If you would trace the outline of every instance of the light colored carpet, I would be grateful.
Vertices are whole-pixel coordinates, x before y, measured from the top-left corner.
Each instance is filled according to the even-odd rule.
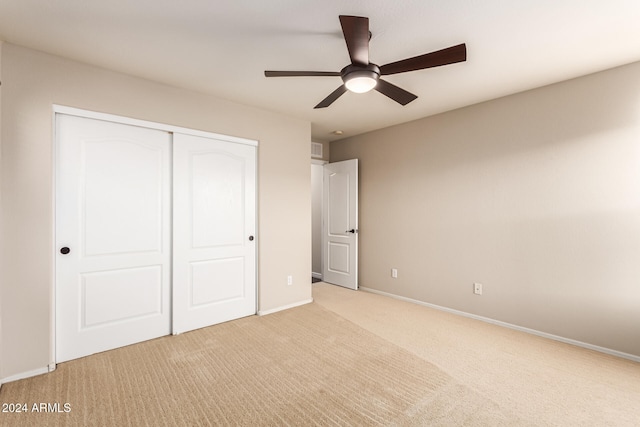
[[[0,390],[0,403],[25,402],[30,407],[35,403],[69,403],[71,413],[0,414],[0,426],[186,426],[209,425],[421,425],[459,426],[592,425],[637,426],[640,419],[640,368],[639,364],[365,292],[356,292],[321,283],[313,285],[315,303],[263,317],[254,316],[173,337],[166,337],[60,364],[54,373],[6,384]]]
[[[527,423],[544,426],[640,426],[640,364],[612,356],[410,303],[362,291],[356,292],[323,283],[313,284],[313,294],[315,303],[336,313],[355,324],[435,365],[458,382],[493,401],[502,410],[510,409]]]
[[[263,317],[250,317],[173,337],[167,337],[63,363],[52,373],[3,385],[0,395],[1,402],[26,402],[30,407],[37,402],[70,404],[70,413],[46,413],[0,414],[1,425],[22,426],[72,425],[91,426],[294,425],[513,425],[522,422],[516,415],[454,380],[432,364],[358,326],[317,304],[311,304]]]

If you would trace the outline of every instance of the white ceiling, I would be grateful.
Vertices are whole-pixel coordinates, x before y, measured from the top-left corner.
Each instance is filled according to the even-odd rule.
[[[346,137],[640,60],[640,0],[633,0],[278,0],[0,0],[0,40],[137,76],[310,120],[314,141],[336,140],[333,130],[343,130]],[[419,96],[417,100],[403,107],[375,91],[364,94],[346,93],[327,109],[313,110],[314,106],[342,83],[339,77],[264,78],[265,69],[338,71],[350,62],[337,17],[341,14],[370,17],[370,61],[380,65],[466,42],[469,59],[464,63],[384,77],[389,81]]]

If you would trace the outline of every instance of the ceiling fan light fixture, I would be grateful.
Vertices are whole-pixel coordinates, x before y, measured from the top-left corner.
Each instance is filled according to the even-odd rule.
[[[341,76],[346,88],[350,91],[356,93],[364,93],[374,89],[380,76],[379,67],[374,64],[369,64],[365,66],[350,65],[341,70]]]
[[[351,75],[345,77],[345,85],[349,91],[357,93],[364,93],[369,91],[373,89],[377,84],[377,79],[374,77],[369,75],[364,75],[360,76],[351,74]],[[366,74],[370,74],[372,73],[364,71]]]

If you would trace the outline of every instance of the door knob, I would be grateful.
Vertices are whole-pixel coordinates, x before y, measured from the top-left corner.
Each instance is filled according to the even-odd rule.
[[[357,233],[357,230],[356,229],[353,229],[345,231],[348,233],[352,233],[353,234]]]
[[[60,249],[60,253],[64,255],[68,254],[69,252],[70,254],[70,248],[68,247],[63,247]]]
[[[252,235],[250,236],[249,237],[249,241],[253,241],[254,240],[254,236]]]

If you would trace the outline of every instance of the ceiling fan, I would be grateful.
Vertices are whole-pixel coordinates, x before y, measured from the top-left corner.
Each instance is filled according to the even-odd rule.
[[[365,17],[339,15],[339,17],[351,62],[339,72],[309,71],[265,71],[265,77],[327,76],[336,76],[341,77],[344,83],[313,108],[326,108],[348,90],[358,93],[362,93],[374,89],[402,105],[406,105],[417,98],[417,96],[380,78],[382,76],[424,69],[466,61],[466,44],[461,44],[440,50],[380,66],[369,62],[369,42],[371,35],[369,31],[369,19]]]

